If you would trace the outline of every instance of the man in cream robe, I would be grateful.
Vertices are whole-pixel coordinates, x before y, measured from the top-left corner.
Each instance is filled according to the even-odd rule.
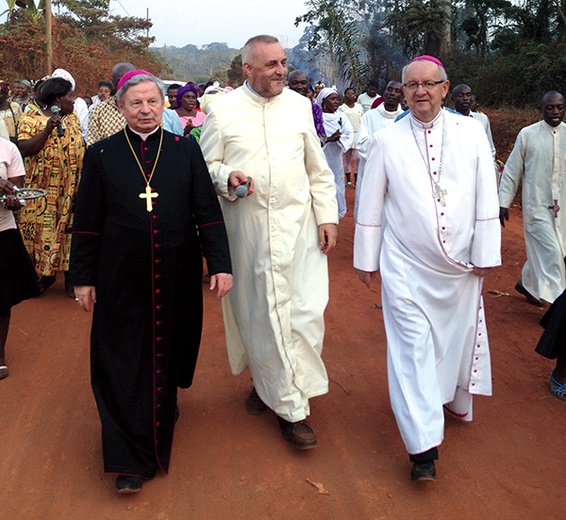
[[[380,270],[382,282],[383,314],[387,338],[389,391],[394,413],[413,466],[412,480],[434,480],[436,476],[434,464],[444,433],[443,405],[466,421],[472,419],[472,394],[491,395],[491,378],[488,343],[481,292],[485,269],[500,264],[500,227],[498,223],[497,193],[490,152],[485,132],[476,122],[441,110],[441,101],[449,89],[446,74],[438,59],[420,56],[404,70],[405,94],[411,110],[411,115],[375,133],[366,165],[354,243],[354,265],[361,280],[370,285]]]
[[[355,145],[358,151],[360,158],[359,172],[356,188],[354,211],[354,220],[356,220],[358,210],[360,193],[362,188],[363,174],[369,148],[373,134],[378,130],[389,125],[393,124],[398,116],[404,113],[400,105],[403,95],[401,83],[394,81],[390,81],[387,85],[384,95],[385,101],[377,107],[366,112],[362,118],[356,139]]]
[[[501,210],[501,225],[509,216],[508,210],[515,196],[520,180],[522,180],[522,201],[524,233],[527,258],[522,270],[522,279],[516,284],[516,290],[525,296],[528,302],[537,305],[541,305],[541,300],[551,303],[566,289],[565,257],[566,221],[566,188],[565,184],[566,162],[566,125],[562,122],[565,108],[563,96],[557,92],[549,92],[542,97],[541,104],[543,120],[522,129],[518,136],[513,150],[508,159],[503,172],[499,190],[499,198]]]
[[[283,436],[298,448],[313,448],[317,439],[304,419],[310,414],[309,398],[328,392],[328,377],[321,358],[324,330],[323,314],[328,300],[327,254],[335,245],[338,219],[334,179],[324,157],[314,127],[310,100],[284,87],[287,72],[285,53],[276,39],[267,35],[251,38],[244,48],[244,69],[248,78],[245,84],[212,104],[201,135],[201,146],[220,199],[227,227],[234,272],[233,298],[223,303],[226,338],[232,372],[238,375],[249,365],[255,386],[247,402],[256,395],[277,414]],[[234,189],[249,182],[248,196],[236,198]],[[261,413],[256,405],[249,413]]]

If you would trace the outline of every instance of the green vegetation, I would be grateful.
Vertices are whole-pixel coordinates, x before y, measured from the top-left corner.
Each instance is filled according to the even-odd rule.
[[[465,82],[478,92],[485,105],[496,106],[503,104],[522,106],[535,103],[544,90],[565,91],[566,75],[566,0],[455,0],[325,0],[321,2],[306,2],[307,13],[296,20],[313,24],[305,30],[305,36],[290,55],[292,65],[309,71],[311,79],[334,83],[342,88],[350,83],[363,90],[368,79],[375,78],[384,86],[389,79],[400,79],[401,67],[417,54],[433,54],[444,62],[453,84]],[[335,27],[343,20],[343,27],[356,26],[346,32],[356,35],[354,47]],[[366,66],[363,77],[352,73],[352,65],[356,60]]]
[[[296,24],[307,24],[299,44],[287,51],[290,70],[297,68],[307,71],[313,83],[320,80],[343,89],[351,84],[363,92],[369,79],[377,79],[383,89],[389,79],[400,79],[402,66],[417,54],[431,54],[440,58],[446,65],[452,84],[466,82],[478,93],[485,107],[534,105],[545,90],[566,91],[566,0],[305,0],[305,13],[296,18]],[[55,14],[53,24],[54,67],[68,68],[76,76],[79,92],[92,92],[93,85],[110,77],[111,66],[120,61],[129,61],[165,78],[202,83],[213,80],[236,87],[242,82],[241,51],[219,42],[198,46],[149,48],[154,39],[147,37],[152,22],[140,18],[109,15],[109,0],[53,0]],[[3,78],[10,79],[23,76],[36,79],[45,75],[45,39],[44,0],[6,0],[8,19],[0,28],[0,65]]]
[[[78,94],[95,93],[97,82],[110,79],[113,66],[118,62],[129,61],[156,74],[161,75],[161,64],[155,55],[148,50],[148,45],[154,40],[145,36],[152,23],[141,18],[113,16],[109,14],[109,0],[52,0],[54,12],[52,32],[53,42],[53,68],[61,67],[71,71],[76,80]],[[36,2],[32,0],[7,0],[8,20],[0,27],[0,64],[1,76],[9,81],[23,77],[36,80],[53,71],[46,71],[46,50],[44,4],[43,0]]]
[[[181,48],[173,47],[151,48],[161,59],[167,62],[167,72],[173,80],[192,81],[198,84],[217,80],[223,85],[236,83],[235,87],[241,83],[235,81],[236,76],[230,81],[228,72],[231,68],[232,61],[241,53],[237,50],[231,49],[224,43],[215,42],[199,47],[191,44]],[[240,69],[241,67],[241,55],[240,57]]]

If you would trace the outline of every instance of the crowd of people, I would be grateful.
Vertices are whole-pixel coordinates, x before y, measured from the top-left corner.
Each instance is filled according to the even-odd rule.
[[[400,77],[388,81],[381,97],[373,80],[359,97],[352,86],[341,93],[319,81],[312,86],[306,71],[289,71],[285,51],[275,37],[262,35],[249,39],[243,50],[244,85],[234,90],[219,85],[169,84],[126,61],[114,65],[111,80],[99,82],[96,97],[76,98],[74,77],[62,68],[33,85],[28,81],[0,82],[0,299],[0,380],[9,376],[4,353],[12,306],[43,293],[63,271],[66,293],[93,315],[91,339],[91,381],[101,421],[104,470],[118,475],[115,488],[121,493],[135,493],[160,470],[167,473],[177,416],[177,389],[191,386],[202,334],[202,288],[204,255],[212,289],[222,302],[229,362],[234,375],[249,370],[254,383],[244,404],[251,415],[274,411],[283,437],[298,449],[314,449],[318,440],[309,421],[310,399],[328,392],[328,377],[322,357],[325,309],[329,298],[327,256],[336,246],[339,222],[346,213],[346,188],[355,189],[353,262],[358,278],[370,288],[380,272],[391,404],[412,465],[411,478],[417,481],[435,480],[438,454],[444,435],[444,413],[471,422],[473,395],[491,395],[490,356],[482,296],[483,276],[501,263],[501,234],[521,180],[527,261],[516,288],[533,306],[551,305],[543,321],[545,331],[536,352],[557,361],[548,381],[552,394],[566,400],[566,354],[563,347],[566,324],[566,280],[562,182],[566,144],[563,95],[551,91],[541,98],[543,120],[522,130],[500,179],[488,116],[473,110],[473,89],[461,83],[452,89],[453,110],[443,106],[451,89],[447,72],[438,58],[420,55],[405,66]],[[40,191],[24,203],[17,194],[22,187]]]

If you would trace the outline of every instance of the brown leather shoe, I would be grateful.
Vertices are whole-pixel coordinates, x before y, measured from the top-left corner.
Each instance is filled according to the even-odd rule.
[[[430,461],[414,462],[413,467],[411,473],[411,480],[416,481],[436,481],[436,472],[435,465],[433,460],[428,460]]]
[[[314,448],[317,444],[317,439],[312,429],[306,420],[302,420],[294,423],[287,421],[279,416],[277,417],[283,437],[294,445],[298,449],[309,449]]]
[[[260,415],[267,410],[268,407],[263,402],[257,393],[254,386],[251,391],[245,403],[247,412],[252,415]]]

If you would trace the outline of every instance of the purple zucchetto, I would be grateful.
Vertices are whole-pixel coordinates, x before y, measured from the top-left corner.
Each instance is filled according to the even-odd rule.
[[[429,61],[434,63],[443,69],[445,69],[443,64],[442,63],[439,59],[433,56],[429,55],[422,55],[416,57],[409,62],[413,63],[417,61]]]

